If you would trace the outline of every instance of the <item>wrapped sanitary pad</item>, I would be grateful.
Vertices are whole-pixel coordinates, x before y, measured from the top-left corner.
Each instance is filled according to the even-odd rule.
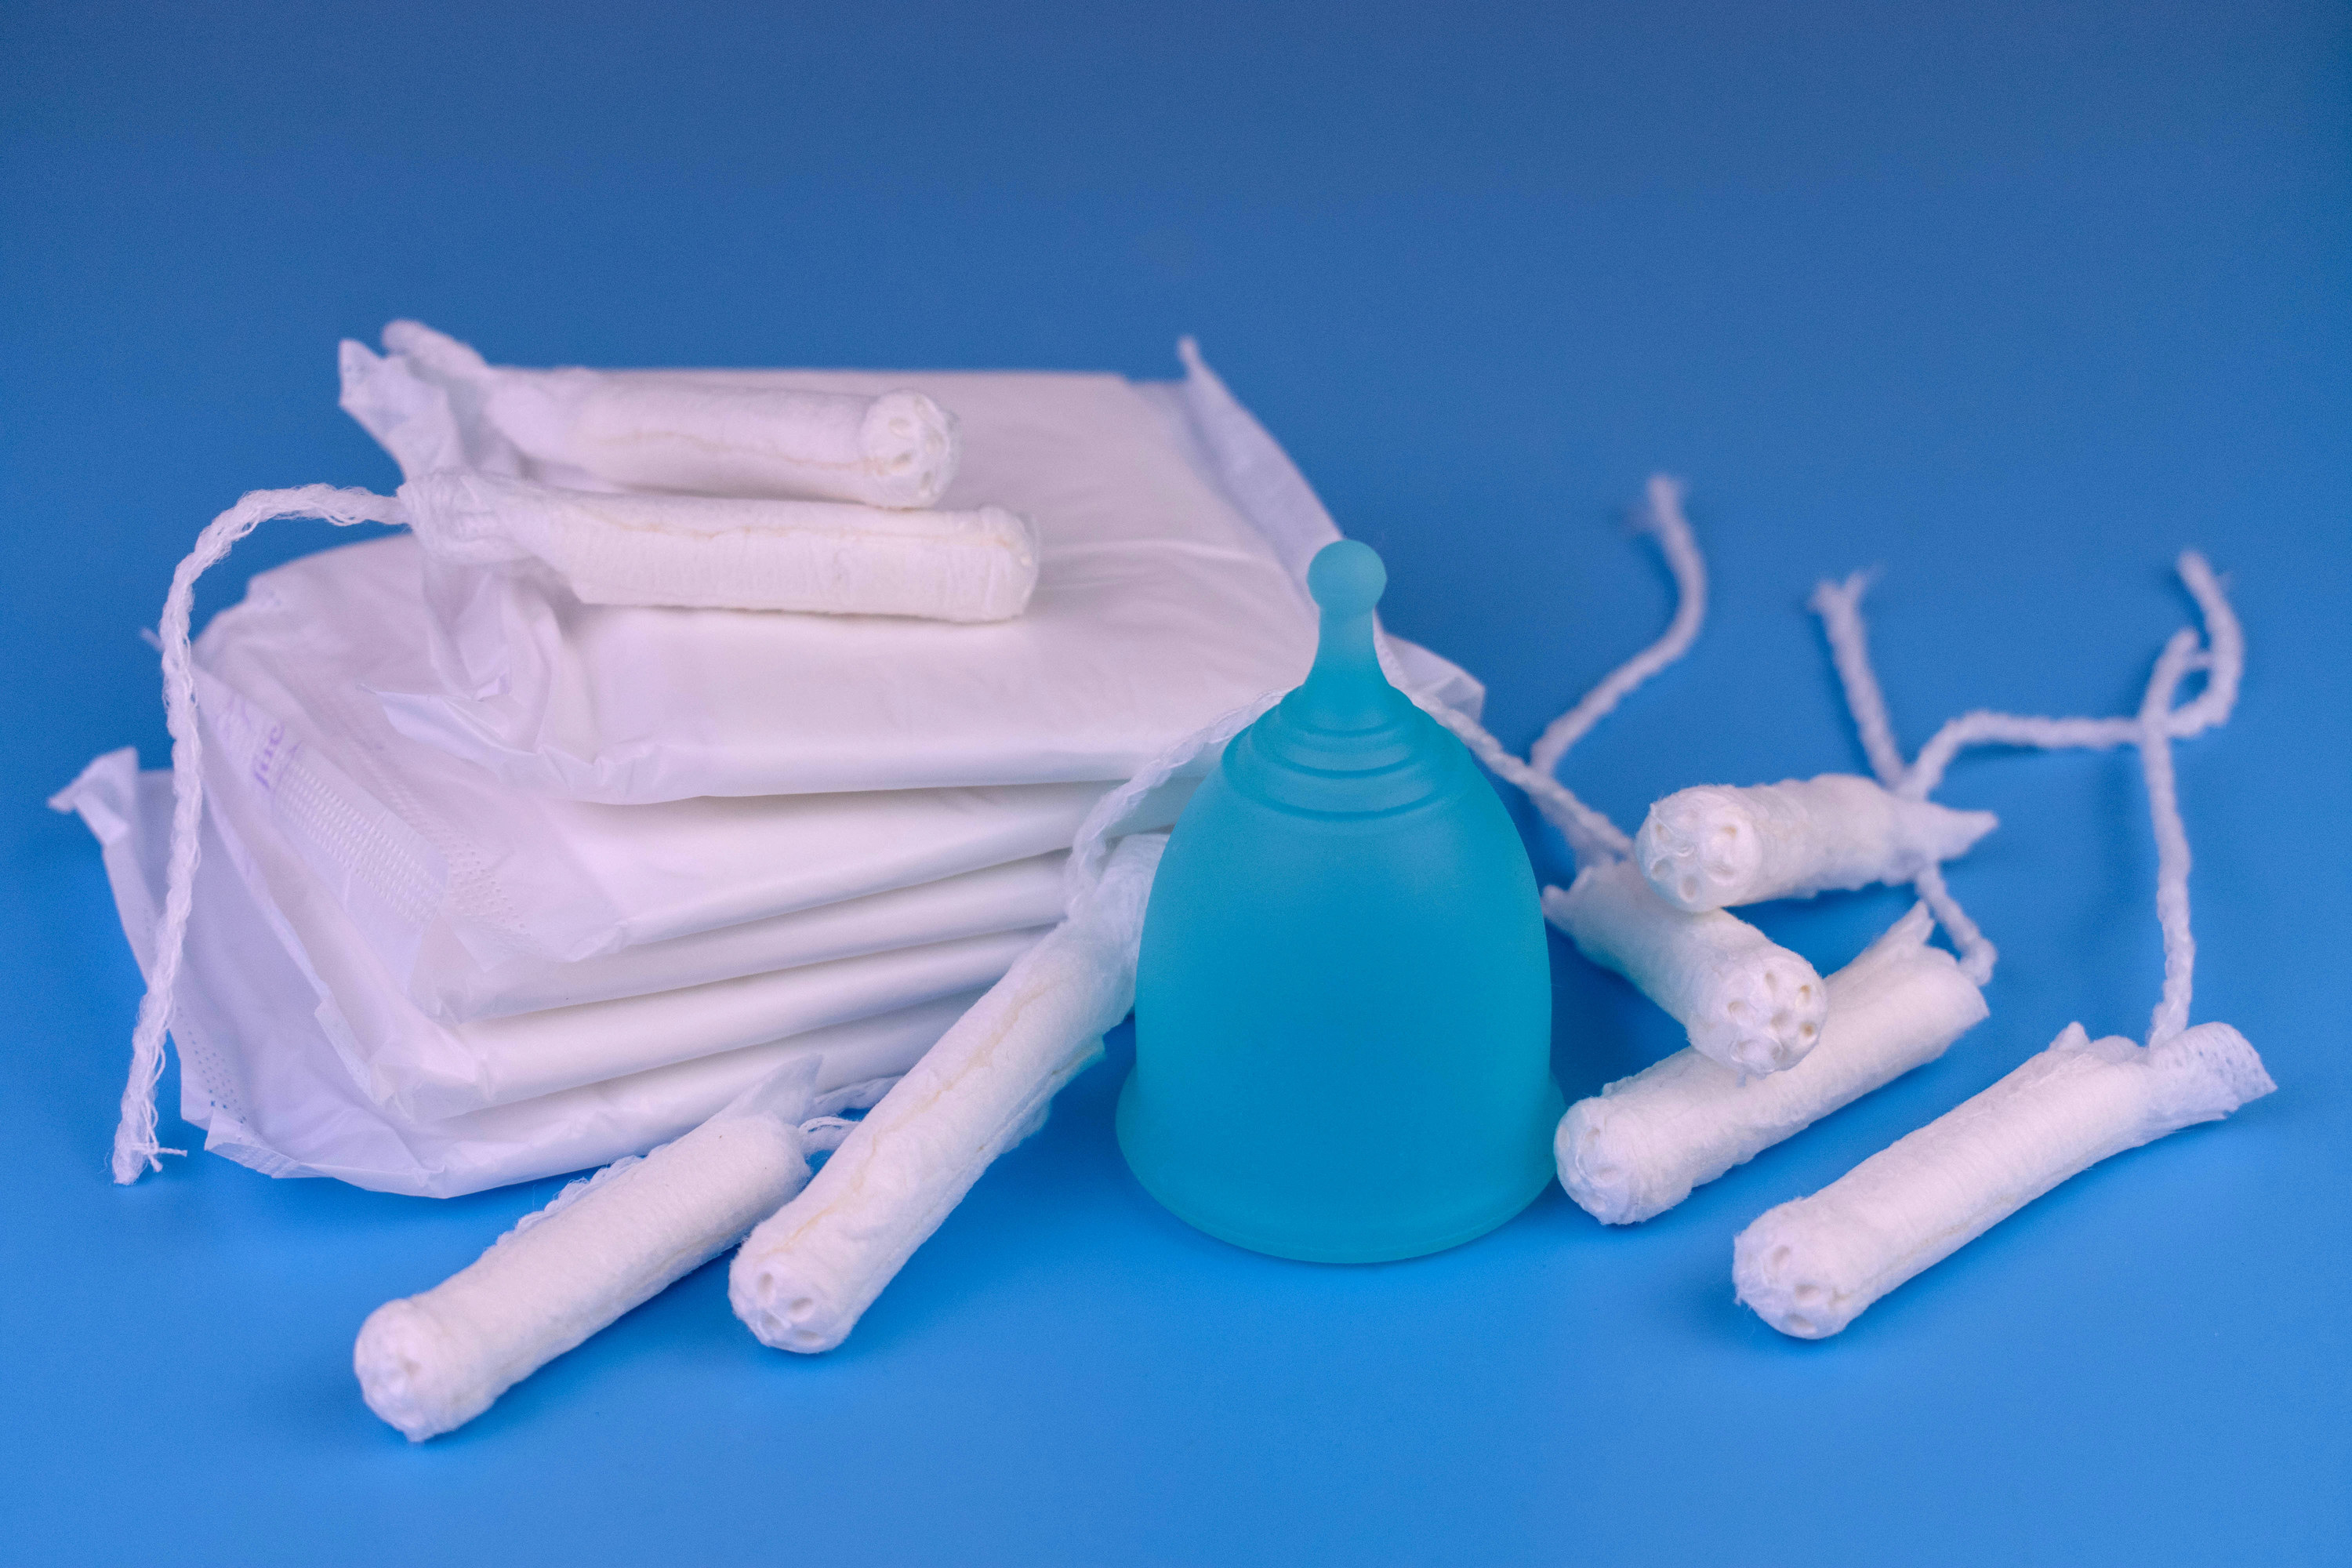
[[[269,826],[251,793],[223,778],[206,792],[240,873],[286,951],[296,957],[317,995],[316,1016],[354,1080],[370,1099],[405,1117],[438,1117],[515,1102],[859,1019],[992,984],[1042,933],[1034,930],[998,931],[628,997],[450,1025],[429,1019],[406,998],[357,933],[333,896]]]
[[[235,847],[208,816],[172,1023],[181,1061],[181,1115],[205,1131],[205,1147],[271,1176],[330,1176],[373,1190],[446,1197],[607,1163],[683,1134],[793,1056],[820,1057],[816,1114],[872,1104],[962,1014],[976,994],[966,993],[864,1020],[488,1110],[439,1118],[400,1115],[370,1100],[353,1080],[317,1016],[318,994],[299,956],[288,949],[240,878]],[[119,915],[143,970],[150,966],[170,829],[171,780],[167,772],[141,773],[127,749],[97,759],[57,802],[78,812],[100,842]]]
[[[1038,586],[1020,618],[980,626],[876,617],[681,610],[588,604],[551,579],[435,561],[427,569],[436,677],[383,689],[394,724],[520,785],[608,803],[870,789],[1078,782],[1123,778],[1170,743],[1265,691],[1297,685],[1312,654],[1312,610],[1276,547],[1193,458],[1196,437],[1125,379],[1100,374],[661,372],[668,386],[866,395],[911,387],[957,417],[964,456],[941,508],[1003,507],[1033,521],[1040,551]],[[372,423],[369,377],[421,374],[395,336],[389,359],[346,359],[345,401],[405,463],[419,461],[415,431]],[[456,426],[444,447],[470,453],[485,447],[488,415],[454,399],[441,406]]]
[[[971,889],[938,889],[940,879],[1064,849],[1105,785],[1058,784],[686,801],[624,809],[514,790],[474,766],[394,731],[370,689],[425,679],[420,548],[398,535],[325,552],[256,576],[244,602],[216,616],[196,645],[201,710],[220,765],[261,796],[268,819],[334,896],[386,973],[429,1016],[449,1022],[686,985],[914,942],[1049,921],[1040,867],[1007,898],[1002,921],[972,924]],[[897,889],[908,896],[881,915],[844,903]]]

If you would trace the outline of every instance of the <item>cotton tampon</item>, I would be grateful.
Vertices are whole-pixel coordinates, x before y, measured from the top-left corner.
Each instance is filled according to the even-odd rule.
[[[490,365],[470,346],[413,321],[395,321],[383,334],[389,364],[353,342],[341,346],[344,405],[372,429],[385,428],[410,477],[436,467],[497,468],[499,453],[420,455],[415,468],[397,443],[399,398],[436,395],[478,405],[487,425],[521,457],[525,472],[555,482],[727,495],[835,500],[890,508],[924,508],[939,500],[956,471],[960,450],[954,418],[922,394],[899,389],[877,397],[796,390],[761,376],[707,373],[539,370]]]
[[[2275,1088],[2251,1046],[2229,1025],[2201,1025],[2147,1049],[2118,1036],[2092,1041],[2079,1024],[2070,1026],[2051,1047],[1982,1093],[1861,1163],[1822,1193],[1771,1209],[1742,1232],[1735,1243],[1734,1273],[1738,1299],[1780,1332],[1811,1340],[1837,1333],[1876,1300],[2061,1183],[2100,1161],[2197,1122],[2219,1119]]]
[[[1040,1126],[1054,1093],[1100,1053],[1100,1037],[1130,1009],[1143,913],[1165,834],[1143,834],[1122,839],[1104,866],[1099,885],[956,1025],[854,1130],[806,1190],[751,1232],[731,1268],[730,1298],[737,1313],[764,1344],[795,1352],[816,1352],[838,1345],[883,1289],[996,1157]]]
[[[2079,1024],[2070,1025],[2048,1048],[1986,1090],[1867,1160],[1820,1193],[1767,1211],[1734,1243],[1737,1297],[1780,1332],[1820,1339],[1840,1331],[1872,1303],[2062,1182],[2103,1159],[2201,1121],[2220,1119],[2276,1088],[2250,1043],[2225,1023],[2186,1028],[2194,952],[2188,899],[2189,847],[2179,816],[2169,750],[2174,693],[2185,673],[2220,656],[2199,651],[2195,633],[2183,629],[2159,656],[2137,721],[2158,855],[2157,901],[2165,954],[2165,982],[2146,1048],[2118,1037],[2092,1041]]]
[[[386,1303],[369,1316],[354,1345],[354,1367],[367,1405],[416,1443],[462,1425],[482,1413],[507,1389],[718,1255],[807,1183],[811,1149],[824,1146],[823,1128],[804,1135],[798,1124],[806,1110],[818,1063],[806,1060],[788,1065],[701,1126],[639,1160],[618,1162],[592,1181],[574,1184],[548,1207],[500,1238],[477,1261],[428,1292]]]
[[[1792,1068],[1816,1047],[1830,1001],[1819,974],[1806,960],[1773,943],[1756,928],[1719,910],[1693,913],[1666,904],[1630,860],[1613,859],[1585,866],[1567,890],[1549,887],[1543,893],[1543,912],[1593,962],[1623,975],[1685,1027],[1693,1049],[1739,1073],[1773,1073]]]
[[[1948,953],[1926,944],[1934,922],[1925,905],[1917,905],[1851,963],[1827,978],[1828,1015],[1816,1048],[1789,1070],[1752,1079],[1686,1047],[1570,1107],[1554,1142],[1561,1184],[1580,1207],[1606,1224],[1645,1221],[1682,1202],[1693,1190],[1874,1089],[1943,1054],[1952,1042],[1988,1015],[1982,996]]]
[[[643,494],[604,494],[555,488],[522,479],[451,469],[420,475],[402,486],[398,496],[421,542],[436,559],[462,565],[499,565],[532,560],[547,564],[583,603],[910,616],[954,622],[995,622],[1021,615],[1036,586],[1039,555],[1029,521],[999,507],[968,511],[894,510],[837,502]]]
[[[1865,777],[1836,773],[1753,787],[1701,786],[1681,790],[1654,804],[1634,840],[1633,858],[1660,896],[1677,908],[1695,911],[1912,880],[1927,866],[1959,857],[1999,823],[1991,813],[1957,811],[1925,800],[1903,799]]]

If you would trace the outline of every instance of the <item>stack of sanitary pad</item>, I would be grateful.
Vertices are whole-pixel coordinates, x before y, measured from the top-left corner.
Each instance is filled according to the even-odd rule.
[[[1218,456],[1243,413],[1197,360],[1186,383],[1147,386],[1104,375],[518,372],[488,366],[464,346],[407,323],[386,333],[387,355],[346,344],[344,401],[419,481],[471,474],[553,496],[752,494],[780,482],[751,414],[805,395],[811,405],[924,410],[961,458],[925,448],[919,516],[1008,515],[1034,547],[1034,584],[1019,615],[986,621],[615,603],[534,559],[453,556],[427,528],[321,552],[259,576],[194,646],[206,803],[186,950],[173,1016],[186,1118],[206,1129],[208,1147],[274,1174],[326,1174],[380,1189],[446,1195],[604,1163],[676,1137],[790,1056],[818,1056],[822,1110],[872,1103],[1063,911],[1061,864],[1080,820],[1105,792],[1175,739],[1301,676],[1312,651],[1312,615],[1295,574],[1315,544],[1294,499]],[[120,912],[144,966],[163,900],[172,788],[124,752],[100,759],[62,795],[103,842]],[[1397,645],[1426,683],[1471,708],[1476,686],[1424,651]],[[901,505],[896,471],[856,481]],[[1156,796],[1159,815],[1129,829],[1164,826],[1182,792]]]

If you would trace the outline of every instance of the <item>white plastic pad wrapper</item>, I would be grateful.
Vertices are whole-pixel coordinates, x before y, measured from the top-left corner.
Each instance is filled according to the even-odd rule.
[[[383,966],[427,1014],[446,1023],[659,990],[961,933],[941,928],[970,893],[936,889],[941,879],[1063,849],[1106,785],[1055,784],[684,801],[624,809],[510,789],[472,765],[395,731],[371,691],[431,677],[425,655],[420,550],[412,537],[395,536],[323,552],[255,577],[243,602],[217,615],[195,646],[202,708],[221,763],[264,796],[269,820],[329,888]],[[1056,918],[1041,873],[1012,891],[1000,930]],[[885,921],[845,902],[902,889],[909,894]],[[873,935],[860,942],[848,929],[861,921]]]
[[[370,1190],[447,1197],[605,1164],[681,1135],[794,1056],[821,1057],[814,1110],[823,1115],[872,1104],[960,1017],[973,998],[964,994],[862,1021],[488,1110],[442,1118],[409,1118],[389,1111],[362,1092],[316,1016],[318,996],[299,958],[289,951],[238,874],[236,851],[208,816],[172,1025],[181,1060],[181,1116],[205,1131],[205,1148],[270,1176],[331,1176]],[[79,813],[100,842],[120,919],[143,970],[150,967],[173,810],[169,773],[140,773],[127,749],[98,759],[54,803]]]
[[[941,508],[1003,507],[1033,520],[1041,550],[1038,587],[1022,617],[987,625],[584,605],[560,585],[479,567],[432,568],[436,679],[383,689],[394,723],[519,785],[611,803],[888,788],[1078,782],[1124,778],[1165,747],[1263,691],[1297,685],[1313,654],[1313,610],[1276,547],[1189,455],[1191,437],[1127,380],[1100,374],[776,372],[663,373],[684,384],[873,395],[901,387],[924,393],[959,419],[965,455]],[[471,449],[467,410],[452,408]]]
[[[206,795],[251,893],[313,983],[319,1021],[364,1093],[395,1113],[413,1118],[439,1117],[520,1101],[871,1016],[992,984],[1034,942],[1037,930],[999,931],[627,997],[446,1026],[426,1016],[407,999],[353,929],[330,889],[319,882],[253,808],[254,800],[233,778],[214,781]]]

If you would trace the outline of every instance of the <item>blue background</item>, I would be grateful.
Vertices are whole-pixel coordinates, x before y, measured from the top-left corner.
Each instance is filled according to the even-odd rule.
[[[2352,24],[2340,5],[1182,6],[271,5],[12,5],[0,13],[0,995],[1,1555],[23,1562],[2321,1563],[2352,1558],[2352,1122],[2344,995],[2352,788],[2346,636],[2352,602]],[[1876,564],[1875,647],[1906,746],[1958,710],[2126,711],[2162,639],[2192,613],[2168,566],[2190,543],[2230,575],[2252,649],[2235,721],[2179,749],[2200,949],[2195,1016],[2241,1026],[2283,1086],[2273,1099],[2081,1176],[1820,1345],[1783,1341],[1731,1301],[1731,1236],[1997,1078],[2069,1022],[2137,1036],[2160,977],[2143,789],[2128,755],[1981,755],[1956,769],[1944,797],[2004,818],[1951,881],[2004,952],[1989,1021],[1948,1056],[1632,1231],[1606,1233],[1553,1191],[1503,1232],[1445,1257],[1363,1270],[1282,1264],[1214,1244],[1158,1211],[1123,1171],[1109,1128],[1125,1039],[973,1193],[837,1352],[810,1360],[760,1350],[706,1268],[435,1445],[413,1450],[360,1405],[348,1349],[363,1314],[459,1267],[554,1184],[435,1204],[261,1176],[201,1155],[122,1192],[102,1172],[138,988],[87,836],[39,803],[101,749],[164,756],[152,656],[136,640],[197,528],[244,489],[320,480],[389,487],[394,468],[334,406],[333,342],[413,314],[512,363],[1044,366],[1166,375],[1188,331],[1392,574],[1390,620],[1486,679],[1495,730],[1515,746],[1662,624],[1668,584],[1622,517],[1653,468],[1685,474],[1718,593],[1703,641],[1570,759],[1570,782],[1626,825],[1670,788],[1861,767],[1804,595],[1816,577]],[[1585,1093],[1676,1044],[1666,1018],[1555,942],[1559,1076]],[[1830,969],[1903,907],[1891,891],[1765,911],[1772,933]],[[200,613],[328,531],[270,528],[208,580]]]

